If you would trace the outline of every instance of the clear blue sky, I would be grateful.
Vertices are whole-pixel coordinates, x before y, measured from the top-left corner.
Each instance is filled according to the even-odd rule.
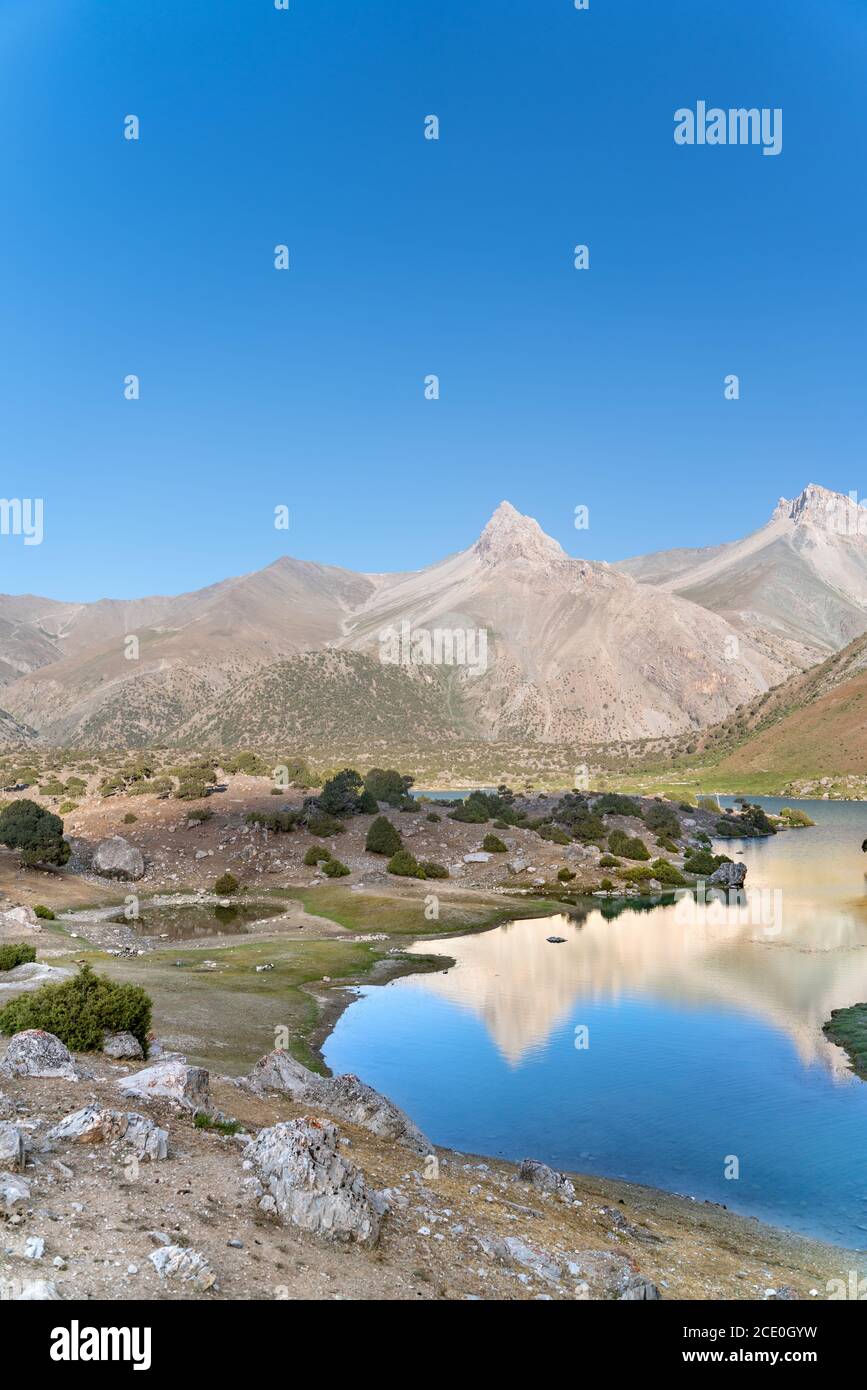
[[[0,266],[0,497],[45,497],[45,543],[0,537],[0,590],[78,599],[185,590],[268,564],[282,552],[365,570],[417,568],[470,543],[501,497],[533,515],[573,553],[608,559],[673,545],[717,543],[761,525],[777,499],[813,481],[866,494],[867,10],[863,0],[595,1],[582,13],[568,0],[294,0],[288,13],[266,0],[1,0],[0,23],[3,212]],[[784,151],[675,146],[672,113],[701,99],[722,106],[783,107]],[[590,244],[591,271],[572,269],[574,244]],[[723,376],[740,374],[741,400],[723,400]],[[142,400],[123,400],[126,374],[141,375]],[[291,270],[273,270],[273,246],[290,245]],[[140,142],[122,139],[126,114],[141,117]],[[425,374],[440,375],[441,400],[423,399]],[[573,529],[575,505],[590,506],[590,531]],[[273,529],[275,505],[290,507],[289,533]],[[440,117],[440,141],[423,140],[423,118]]]

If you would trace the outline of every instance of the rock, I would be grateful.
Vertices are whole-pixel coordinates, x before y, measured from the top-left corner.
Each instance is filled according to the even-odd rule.
[[[22,1171],[25,1166],[26,1158],[24,1138],[24,1133],[18,1125],[8,1121],[0,1121],[0,1168],[12,1171]]]
[[[103,1053],[115,1059],[144,1060],[144,1052],[138,1040],[130,1032],[106,1032],[103,1036]]]
[[[551,944],[562,944],[566,942],[566,938],[558,936],[546,936],[546,941]]]
[[[2,1092],[0,1092],[0,1119],[7,1119],[13,1117],[16,1113],[16,1107],[12,1100]]]
[[[7,1213],[12,1213],[16,1207],[26,1204],[30,1198],[30,1186],[24,1179],[10,1172],[0,1172],[0,1202]]]
[[[209,1073],[205,1068],[189,1066],[183,1057],[167,1057],[117,1083],[119,1089],[123,1094],[147,1099],[159,1098],[166,1099],[183,1108],[190,1110],[208,1110],[210,1106]]]
[[[140,850],[121,836],[114,836],[100,841],[94,852],[92,863],[93,871],[101,876],[131,880],[137,880],[143,877],[145,870],[144,858]]]
[[[492,855],[483,851],[470,853],[463,856],[463,863],[488,863]]]
[[[97,1144],[124,1141],[142,1161],[162,1160],[168,1158],[168,1134],[151,1120],[135,1112],[121,1112],[92,1104],[67,1116],[48,1132],[47,1139],[51,1142],[73,1142],[83,1144]]]
[[[738,890],[743,887],[747,873],[746,865],[742,863],[722,863],[711,875],[707,882],[709,887],[721,887]]]
[[[333,1124],[308,1116],[262,1130],[244,1151],[257,1176],[261,1210],[277,1215],[281,1221],[330,1240],[353,1241],[373,1246],[378,1240],[385,1204],[380,1195],[368,1187],[363,1175],[338,1149],[339,1133]]]
[[[28,1029],[12,1036],[0,1066],[0,1075],[63,1079],[77,1081],[83,1074],[76,1065],[68,1049],[55,1035],[40,1029]]]
[[[36,1236],[30,1236],[25,1242],[23,1250],[23,1258],[34,1260],[38,1260],[43,1258],[45,1250],[45,1243],[44,1238]]]
[[[573,1183],[562,1173],[537,1160],[525,1158],[520,1165],[519,1174],[520,1180],[529,1183],[539,1190],[549,1192],[568,1202],[575,1199],[575,1189]]]
[[[508,867],[512,873],[519,874],[528,868],[528,862],[522,857],[518,857],[508,862]]]
[[[316,1075],[282,1050],[276,1050],[259,1060],[246,1079],[249,1088],[259,1092],[272,1090],[287,1094],[299,1103],[316,1105],[340,1119],[367,1129],[373,1133],[424,1154],[432,1153],[432,1144],[404,1112],[387,1098],[350,1073],[329,1078]]]
[[[216,1278],[205,1256],[192,1248],[175,1245],[166,1245],[151,1253],[149,1257],[161,1279],[176,1278],[184,1282],[193,1282],[200,1291],[218,1288]]]
[[[576,1295],[581,1299],[630,1301],[659,1299],[660,1295],[654,1284],[636,1270],[628,1258],[612,1251],[588,1251],[563,1254],[549,1252],[538,1245],[515,1237],[483,1238],[478,1241],[485,1253],[506,1265],[521,1265],[537,1278],[553,1284],[575,1283]]]
[[[7,927],[12,930],[18,931],[22,930],[36,932],[41,932],[41,924],[33,908],[26,905],[20,905],[0,911],[0,927]]]
[[[52,1281],[40,1279],[24,1280],[20,1284],[16,1281],[7,1286],[0,1280],[0,1302],[8,1297],[12,1301],[61,1301],[61,1295]],[[10,1293],[6,1292],[8,1286]]]

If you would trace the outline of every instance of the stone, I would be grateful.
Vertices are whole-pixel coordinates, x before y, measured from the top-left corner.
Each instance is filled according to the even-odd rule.
[[[26,1204],[30,1198],[30,1184],[22,1178],[10,1172],[0,1172],[0,1203],[7,1213],[11,1213],[18,1207]]]
[[[548,1251],[536,1244],[514,1237],[482,1238],[477,1241],[485,1253],[508,1266],[520,1265],[538,1279],[554,1284],[574,1283],[577,1298],[581,1299],[625,1301],[658,1300],[660,1296],[656,1286],[638,1271],[627,1257],[611,1251],[586,1251],[561,1254]]]
[[[62,1079],[78,1081],[83,1073],[76,1065],[69,1050],[55,1035],[40,1029],[28,1029],[12,1036],[0,1066],[0,1075]]]
[[[720,887],[739,890],[743,887],[747,873],[747,867],[742,863],[723,863],[713,872],[707,881],[708,887]]]
[[[208,1110],[210,1106],[209,1072],[204,1068],[189,1066],[183,1057],[170,1057],[160,1059],[154,1064],[118,1082],[118,1088],[123,1094],[146,1099],[166,1099],[186,1110]]]
[[[528,868],[528,863],[524,858],[519,857],[509,861],[508,866],[511,872],[515,874],[518,874],[524,871]]]
[[[550,944],[563,944],[566,942],[566,938],[559,936],[546,936],[546,942]]]
[[[0,1168],[12,1171],[21,1171],[25,1168],[26,1156],[24,1137],[24,1132],[18,1125],[8,1121],[0,1121]]]
[[[0,1279],[0,1301],[7,1299],[11,1301],[61,1301],[61,1296],[54,1282],[42,1279],[26,1279],[22,1281],[12,1281],[7,1285]]]
[[[114,836],[100,841],[94,852],[92,863],[93,871],[101,876],[129,880],[137,880],[143,877],[145,870],[144,858],[140,850],[121,836]]]
[[[49,1131],[47,1136],[48,1142],[73,1142],[83,1144],[94,1144],[122,1142],[131,1148],[138,1158],[144,1161],[162,1160],[168,1158],[168,1134],[151,1120],[135,1112],[122,1112],[94,1105],[90,1105],[67,1116]]]
[[[463,863],[488,863],[492,855],[483,851],[470,853],[463,856]]]
[[[26,1239],[23,1250],[23,1258],[34,1260],[38,1260],[43,1258],[45,1250],[45,1243],[44,1238],[36,1236],[31,1236]]]
[[[275,1215],[284,1223],[332,1241],[352,1241],[369,1246],[376,1245],[386,1204],[381,1195],[369,1188],[361,1171],[338,1151],[339,1131],[329,1122],[306,1116],[261,1131],[245,1150],[245,1157],[256,1174],[260,1209]]]
[[[551,1193],[566,1201],[572,1201],[575,1197],[575,1189],[573,1183],[563,1174],[540,1161],[525,1157],[519,1168],[519,1177],[521,1181],[529,1183],[538,1190]]]
[[[103,1036],[103,1052],[114,1059],[123,1060],[144,1060],[144,1052],[138,1040],[130,1032],[106,1032]]]
[[[406,1114],[387,1098],[352,1074],[345,1074],[330,1078],[318,1076],[282,1050],[276,1050],[259,1060],[246,1079],[249,1088],[259,1092],[273,1090],[289,1095],[298,1103],[316,1105],[345,1122],[355,1124],[379,1136],[424,1154],[432,1153],[432,1144]]]
[[[152,1252],[149,1257],[161,1279],[175,1278],[186,1283],[193,1283],[201,1291],[216,1290],[218,1286],[215,1276],[206,1257],[202,1253],[191,1248],[177,1245],[165,1245]]]
[[[7,927],[12,930],[22,930],[36,932],[41,932],[41,924],[33,908],[27,905],[20,905],[0,911],[0,927]]]

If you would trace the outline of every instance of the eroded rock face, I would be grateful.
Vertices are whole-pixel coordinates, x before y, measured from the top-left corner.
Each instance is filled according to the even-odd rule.
[[[747,866],[741,863],[724,863],[715,870],[708,880],[708,886],[721,887],[728,889],[741,889],[744,885],[747,873]]]
[[[380,1195],[369,1188],[361,1171],[341,1154],[338,1148],[338,1131],[332,1123],[310,1117],[302,1117],[261,1131],[243,1152],[256,1174],[255,1189],[262,1210],[278,1217],[281,1221],[326,1239],[372,1245],[377,1241],[386,1204]]]
[[[0,1075],[64,1079],[74,1081],[79,1080],[83,1073],[76,1065],[68,1049],[56,1036],[43,1030],[29,1029],[14,1035],[10,1041],[4,1057],[0,1065]]]
[[[123,1094],[147,1099],[162,1098],[189,1110],[208,1110],[210,1106],[210,1080],[208,1071],[204,1068],[189,1066],[182,1057],[168,1057],[116,1083]]]
[[[121,836],[114,836],[101,841],[95,849],[92,862],[93,871],[103,876],[128,880],[137,880],[143,877],[145,870],[144,858],[140,850]]]
[[[425,1154],[433,1152],[431,1143],[405,1113],[387,1098],[350,1073],[330,1078],[315,1075],[284,1051],[277,1050],[260,1059],[247,1078],[250,1087],[257,1091],[274,1090],[291,1096],[293,1100],[303,1104],[313,1103],[339,1119],[367,1129],[378,1136]]]
[[[90,1105],[67,1116],[48,1132],[47,1139],[51,1142],[71,1142],[83,1144],[114,1143],[120,1141],[129,1146],[137,1157],[145,1161],[163,1160],[168,1157],[168,1134],[151,1120],[135,1112],[122,1112],[94,1105]]]
[[[200,1291],[218,1288],[216,1277],[206,1257],[192,1248],[175,1245],[165,1245],[150,1254],[149,1258],[155,1267],[161,1279],[177,1279],[183,1282],[193,1282]]]
[[[614,1300],[619,1301],[658,1300],[660,1296],[656,1286],[636,1269],[632,1262],[625,1256],[613,1251],[550,1252],[540,1246],[517,1237],[480,1238],[479,1243],[486,1254],[509,1266],[519,1266],[544,1282],[573,1289],[575,1297],[582,1300]]]
[[[106,1032],[103,1039],[103,1052],[114,1059],[123,1060],[144,1060],[144,1052],[138,1040],[129,1032]]]
[[[571,1181],[563,1174],[540,1161],[527,1158],[522,1161],[519,1171],[520,1180],[529,1183],[539,1190],[549,1192],[565,1201],[572,1201],[575,1197],[575,1188]]]

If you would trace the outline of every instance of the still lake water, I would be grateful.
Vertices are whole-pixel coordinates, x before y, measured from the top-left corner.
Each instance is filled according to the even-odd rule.
[[[458,963],[446,972],[410,977],[360,990],[323,1048],[333,1072],[353,1071],[404,1107],[437,1144],[517,1160],[529,1155],[563,1168],[617,1177],[724,1203],[732,1209],[847,1246],[867,1249],[867,1084],[851,1077],[845,1057],[820,1032],[832,1009],[867,1000],[867,857],[859,848],[867,833],[867,803],[801,802],[756,797],[770,810],[798,803],[818,822],[814,828],[716,846],[748,865],[747,887],[780,891],[778,924],[746,907],[722,922],[684,923],[682,907],[629,908],[612,917],[592,909],[583,920],[561,917],[513,922],[488,932],[446,940],[441,945]],[[724,1177],[728,1155],[740,1161],[737,1181]],[[576,1029],[588,1028],[588,1047],[576,1047]],[[561,946],[545,942],[551,934],[568,938]]]

